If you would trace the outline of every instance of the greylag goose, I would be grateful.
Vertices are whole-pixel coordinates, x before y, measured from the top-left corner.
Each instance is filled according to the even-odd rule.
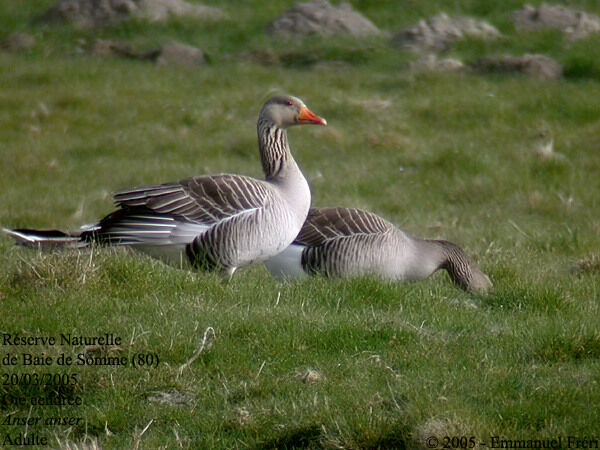
[[[93,242],[115,245],[127,245],[170,263],[189,263],[198,269],[219,270],[230,275],[238,268],[277,254],[287,247],[298,234],[309,210],[311,197],[307,182],[292,156],[288,144],[286,128],[300,124],[313,124],[326,125],[326,121],[312,113],[301,100],[290,96],[277,96],[268,100],[261,109],[257,124],[258,141],[265,181],[244,176],[225,174],[200,176],[170,183],[133,188],[116,193],[114,199],[118,209],[95,224],[82,227],[79,231],[69,233],[53,230],[33,230],[27,229],[3,230],[21,244],[36,247],[84,247]]]
[[[263,262],[272,275],[280,279],[300,277],[318,273],[328,276],[344,277],[371,274],[398,281],[415,281],[427,278],[439,269],[445,269],[454,283],[464,289],[482,293],[487,291],[492,285],[488,277],[477,267],[460,247],[448,241],[419,239],[410,236],[379,216],[359,209],[335,207],[331,208],[311,208],[303,227],[293,243],[281,253]]]

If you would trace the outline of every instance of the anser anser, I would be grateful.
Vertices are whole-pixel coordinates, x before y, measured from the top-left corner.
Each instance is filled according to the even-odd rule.
[[[272,275],[280,279],[300,277],[310,274],[320,273],[329,276],[344,277],[371,274],[398,281],[415,281],[427,278],[439,269],[446,269],[453,282],[464,289],[479,292],[486,292],[492,285],[488,277],[477,267],[460,247],[448,241],[419,239],[410,236],[379,216],[359,209],[335,207],[333,208],[312,208],[299,234],[293,243],[281,253],[265,261],[266,266]]]
[[[265,177],[264,181],[244,176],[224,174],[202,176],[165,184],[135,188],[118,192],[114,198],[118,209],[95,224],[72,233],[23,229],[4,230],[20,244],[42,247],[64,246],[71,247],[83,247],[94,241],[117,245],[127,245],[169,262],[188,262],[197,268],[222,270],[230,275],[238,268],[274,255],[286,248],[298,234],[309,210],[311,197],[307,182],[292,156],[288,145],[286,127],[298,124],[313,124],[326,125],[326,121],[312,113],[301,100],[290,96],[276,96],[266,102],[260,112],[257,125],[259,149]]]

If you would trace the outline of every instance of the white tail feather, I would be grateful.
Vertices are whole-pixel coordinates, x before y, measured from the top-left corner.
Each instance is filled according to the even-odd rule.
[[[30,247],[51,248],[69,247],[76,248],[86,247],[88,244],[80,239],[78,236],[70,236],[66,234],[63,236],[48,236],[41,232],[37,232],[33,230],[26,232],[2,228],[2,231],[15,240],[17,244]]]

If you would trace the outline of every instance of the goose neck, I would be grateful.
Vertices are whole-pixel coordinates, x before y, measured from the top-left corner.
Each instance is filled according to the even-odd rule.
[[[463,289],[468,290],[472,288],[473,280],[475,275],[474,271],[478,271],[474,266],[470,259],[467,255],[460,247],[453,243],[448,241],[439,240],[434,242],[439,246],[442,251],[443,256],[443,260],[441,261],[440,268],[445,269],[454,283]]]
[[[287,133],[285,129],[268,120],[259,120],[257,127],[258,141],[263,171],[267,180],[274,180],[284,175],[288,170],[297,168],[290,151],[287,138]]]

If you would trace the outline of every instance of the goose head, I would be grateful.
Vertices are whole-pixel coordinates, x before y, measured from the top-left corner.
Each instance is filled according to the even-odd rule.
[[[308,124],[327,125],[326,120],[312,113],[300,99],[292,96],[275,96],[267,101],[264,105],[260,113],[260,119],[266,120],[281,128],[286,128],[293,125]]]
[[[473,264],[470,268],[470,274],[461,280],[456,282],[465,290],[481,294],[486,294],[493,286],[492,282],[490,281],[489,277],[480,270]]]
[[[446,269],[453,282],[464,290],[484,294],[488,292],[493,286],[488,276],[484,274],[459,246],[451,242],[445,241],[436,241],[441,247],[445,255],[440,268]]]

